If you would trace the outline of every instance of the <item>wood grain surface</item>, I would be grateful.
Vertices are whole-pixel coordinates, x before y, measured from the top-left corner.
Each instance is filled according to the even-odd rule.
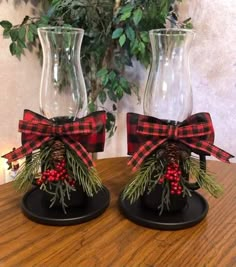
[[[220,162],[212,161],[208,162],[208,169],[216,173],[216,178],[225,186],[225,195],[219,199],[215,199],[202,192],[207,199],[210,207],[207,217],[199,224],[189,229],[176,231],[162,231],[145,228],[128,221],[119,211],[117,201],[120,192],[131,176],[131,170],[126,166],[127,158],[116,158],[112,159],[105,159],[97,161],[97,167],[104,184],[111,192],[111,202],[109,208],[99,217],[89,222],[75,226],[59,227],[40,225],[29,220],[21,213],[20,206],[21,196],[14,189],[11,183],[0,186],[0,266],[66,266],[91,267],[95,266],[102,267],[134,267],[138,266],[145,267],[155,266],[162,267],[236,267],[236,164],[224,164]]]

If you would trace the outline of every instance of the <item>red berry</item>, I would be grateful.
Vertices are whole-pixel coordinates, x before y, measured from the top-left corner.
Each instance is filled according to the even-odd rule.
[[[65,167],[66,166],[65,162],[62,162],[61,165],[63,167]]]

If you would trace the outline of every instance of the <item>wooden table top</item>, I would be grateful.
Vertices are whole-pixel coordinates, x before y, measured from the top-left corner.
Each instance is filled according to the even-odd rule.
[[[209,212],[207,216],[200,224],[188,229],[175,231],[162,231],[145,228],[135,224],[127,219],[119,212],[117,200],[120,192],[131,176],[130,169],[126,166],[127,158],[116,158],[112,159],[97,160],[97,167],[104,184],[111,192],[111,202],[109,208],[99,217],[89,222],[73,226],[61,227],[41,225],[27,219],[22,213],[20,207],[21,196],[14,189],[11,182],[0,186],[0,266],[66,266],[91,267],[95,266],[102,267],[134,267],[138,266],[177,267],[232,267],[236,265],[236,164],[226,164],[214,161],[208,162],[208,169],[216,173],[216,178],[225,186],[225,195],[219,199],[214,199],[203,192],[209,203]]]

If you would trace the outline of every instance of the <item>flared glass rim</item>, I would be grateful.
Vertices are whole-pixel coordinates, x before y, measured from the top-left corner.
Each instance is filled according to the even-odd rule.
[[[82,34],[84,33],[84,29],[80,28],[75,28],[59,26],[46,26],[44,27],[39,27],[38,30],[39,32],[44,33],[53,33],[57,34],[70,33],[78,33]]]
[[[153,29],[149,31],[149,34],[153,35],[168,36],[175,36],[190,34],[194,35],[195,33],[196,32],[192,29],[173,28],[162,28],[160,29]]]

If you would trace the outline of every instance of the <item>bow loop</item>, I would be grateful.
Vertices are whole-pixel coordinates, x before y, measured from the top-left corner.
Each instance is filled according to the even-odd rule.
[[[166,121],[149,116],[141,115],[133,113],[128,113],[127,116],[128,142],[128,154],[133,155],[128,164],[133,164],[133,169],[135,169],[142,164],[143,160],[162,144],[169,140],[173,140],[181,142],[193,149],[199,151],[212,155],[224,162],[229,162],[229,159],[233,157],[232,155],[213,145],[214,139],[214,131],[210,115],[209,113],[198,113],[191,116],[184,121],[175,125],[168,124]]]
[[[105,138],[106,112],[102,111],[95,112],[83,118],[61,124],[56,124],[53,120],[49,120],[40,115],[29,110],[25,110],[23,120],[19,120],[19,132],[22,132],[22,146],[15,150],[3,156],[3,157],[7,158],[9,163],[13,161],[28,155],[45,143],[48,142],[56,137],[69,147],[76,152],[76,153],[88,167],[93,165],[92,159],[88,152],[96,152],[103,151],[104,148]]]

